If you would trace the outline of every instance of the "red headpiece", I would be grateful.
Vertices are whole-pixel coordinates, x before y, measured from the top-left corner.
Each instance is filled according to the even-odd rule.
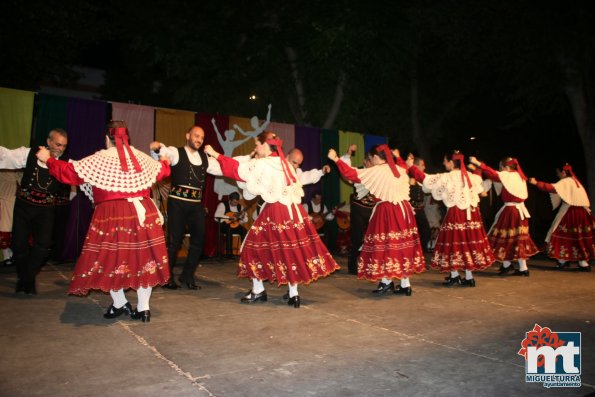
[[[393,159],[393,155],[389,148],[386,144],[381,144],[377,149],[378,152],[382,151],[385,154],[386,160],[392,172],[395,177],[400,177],[400,174],[397,168]]]
[[[109,128],[109,135],[114,138],[121,166],[121,168],[124,172],[128,172],[128,168],[125,154],[125,150],[127,151],[132,162],[136,172],[141,172],[142,170],[138,161],[132,152],[130,148],[128,140],[128,136],[126,128],[120,127],[116,128]]]
[[[456,153],[452,155],[452,160],[459,160],[460,162],[460,168],[463,184],[464,186],[466,180],[468,184],[468,187],[471,188],[471,182],[468,174],[466,168],[464,161],[464,155],[459,153]]]
[[[511,160],[506,161],[505,165],[510,167],[511,166],[516,165],[516,169],[519,174],[524,181],[528,180],[528,179],[522,170],[518,161],[516,158],[509,159]]]
[[[277,137],[273,138],[267,139],[266,143],[270,145],[274,145],[281,160],[282,167],[286,180],[287,185],[289,185],[296,182],[296,178],[291,172],[289,168],[290,167],[285,158],[282,148],[283,140]]]
[[[568,172],[574,180],[578,188],[580,185],[579,181],[578,179],[574,173],[572,168],[571,165],[567,164],[566,163],[563,167],[563,171]]]

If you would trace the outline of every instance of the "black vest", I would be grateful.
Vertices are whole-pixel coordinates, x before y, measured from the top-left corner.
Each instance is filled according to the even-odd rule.
[[[55,178],[50,175],[49,170],[38,165],[36,155],[36,150],[30,149],[27,159],[25,171],[24,171],[17,197],[31,204],[44,206],[54,204],[59,193],[70,190],[68,186],[60,183]]]
[[[316,213],[315,212],[313,209],[313,207],[310,200],[305,204],[307,204],[308,214]],[[321,214],[321,216],[324,212],[324,206],[321,202],[320,207],[320,211],[319,209],[318,214]]]
[[[225,213],[232,211],[230,207],[229,201],[224,201]],[[238,213],[242,211],[242,207],[239,203],[237,206],[238,210]]]
[[[178,148],[179,160],[177,164],[171,167],[171,186],[187,186],[197,189],[204,190],[206,178],[206,173],[208,166],[208,158],[204,152],[198,152],[202,161],[200,166],[193,165],[190,161],[184,147]]]

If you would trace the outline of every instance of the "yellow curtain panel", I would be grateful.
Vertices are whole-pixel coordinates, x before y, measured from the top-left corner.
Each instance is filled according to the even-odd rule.
[[[33,115],[34,94],[33,92],[3,88],[0,88],[0,145],[10,149],[14,149],[22,146],[29,147],[30,145]]]
[[[161,109],[156,109],[155,130],[155,139],[160,142],[164,143],[167,146],[171,146],[180,147],[186,145],[186,140],[185,135],[191,126],[195,125],[195,113],[193,112],[159,108]]]

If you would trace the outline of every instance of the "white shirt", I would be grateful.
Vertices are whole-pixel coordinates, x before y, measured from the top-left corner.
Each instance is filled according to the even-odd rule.
[[[165,157],[171,162],[171,166],[175,166],[179,161],[179,155],[178,148],[171,146],[167,147],[163,144],[161,144],[159,154],[154,153],[156,152],[151,151],[151,155],[153,159],[158,160],[161,155]],[[206,172],[212,175],[218,176],[222,175],[221,167],[218,161],[208,156],[208,164]],[[192,152],[187,146],[183,146],[188,156],[189,160],[192,165],[198,166],[202,165],[202,160],[198,151]]]
[[[327,214],[325,216],[325,220],[330,221],[334,219],[335,217],[333,213],[328,211],[327,207],[323,204],[323,214]],[[316,204],[311,201],[310,202],[310,208],[311,206],[313,212],[318,213],[320,213],[321,209],[321,204]],[[307,212],[309,208],[307,204],[302,204],[302,205]]]
[[[225,202],[220,202],[217,207],[214,216],[215,220],[219,222],[223,222],[227,219],[230,219],[230,217],[225,215],[226,211],[225,210]],[[247,212],[245,211],[239,220],[241,225],[242,224],[246,223],[248,220]],[[241,210],[240,205],[234,206],[229,206],[231,212],[239,213]]]

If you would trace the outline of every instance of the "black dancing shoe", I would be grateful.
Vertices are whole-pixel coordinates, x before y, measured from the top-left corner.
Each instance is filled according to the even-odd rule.
[[[287,304],[290,306],[294,305],[294,308],[299,308],[300,306],[301,301],[299,295],[296,295],[296,296],[289,298]]]
[[[143,323],[150,322],[151,315],[150,310],[140,311],[140,312],[135,309],[134,310],[131,315],[132,319],[136,320],[140,319]]]
[[[561,263],[559,261],[556,265],[556,269],[559,270],[563,270],[569,267],[569,262]]]
[[[120,308],[114,308],[113,304],[109,306],[106,312],[103,316],[107,319],[112,319],[121,316],[123,313],[132,317],[133,311],[133,310],[129,302],[128,301],[125,305]]]
[[[175,290],[181,287],[177,284],[173,278],[174,277],[170,277],[169,281],[167,284],[163,285],[163,289],[164,288],[172,290]]]
[[[521,270],[515,270],[514,275],[516,276],[520,276],[529,277],[529,270],[519,271]]]
[[[579,265],[578,270],[580,272],[591,272],[591,265],[590,265],[583,267]]]
[[[257,294],[254,294],[251,289],[248,294],[242,298],[241,299],[241,303],[252,303],[260,301],[265,302],[266,302],[268,298],[267,296],[266,289],[261,292]]]
[[[446,282],[441,283],[445,286],[449,287],[455,285],[461,285],[462,282],[460,276],[452,277],[448,276],[450,277],[446,278]]]
[[[288,300],[289,298],[289,292],[288,292],[286,293],[282,296],[283,301],[284,300]]]
[[[372,291],[372,293],[380,295],[384,294],[389,291],[389,290],[394,291],[394,284],[392,281],[388,284],[384,284],[383,282],[379,282],[379,283],[376,289]]]
[[[472,279],[467,279],[461,280],[460,285],[462,286],[475,287],[476,283],[474,278],[470,278]]]
[[[186,286],[188,289],[193,290],[201,289],[201,287],[197,285],[194,279],[190,280],[187,280],[181,277],[178,280],[181,284]]]
[[[501,265],[498,272],[498,275],[507,275],[515,272],[515,270],[512,265],[505,267]]]
[[[393,294],[402,294],[407,296],[411,296],[412,294],[412,289],[409,285],[409,287],[406,287],[396,286],[393,292],[395,293]]]

